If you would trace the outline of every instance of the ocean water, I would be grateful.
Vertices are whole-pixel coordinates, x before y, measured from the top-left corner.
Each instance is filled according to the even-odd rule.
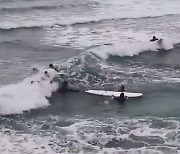
[[[90,154],[180,154],[180,97],[179,93],[180,83],[180,8],[180,0],[130,0],[124,1],[118,0],[29,0],[0,0],[0,139],[0,154],[55,154],[59,153]],[[144,94],[142,98],[128,99],[125,104],[120,104],[108,97],[98,96],[87,94],[83,91],[90,89],[117,90],[121,84],[125,85],[127,91],[134,92],[140,92]],[[71,85],[80,88],[82,92],[74,93],[70,92],[63,94],[57,92],[58,84],[48,82],[58,74],[54,71],[47,68],[50,63],[57,65],[63,73],[60,77],[69,81]],[[153,35],[163,39],[162,45],[149,41]],[[50,73],[50,77],[42,80],[44,69]],[[32,74],[32,68],[39,68],[39,73]],[[35,83],[31,84],[32,79]]]

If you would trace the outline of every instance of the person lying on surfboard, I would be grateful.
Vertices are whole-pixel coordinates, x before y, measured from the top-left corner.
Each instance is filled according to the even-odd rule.
[[[149,41],[152,42],[160,40],[156,37],[156,36],[152,36],[154,37]]]
[[[156,36],[152,36],[154,37],[149,41],[152,42],[156,42],[156,40],[158,44],[161,45],[162,43],[162,39],[158,39]]]

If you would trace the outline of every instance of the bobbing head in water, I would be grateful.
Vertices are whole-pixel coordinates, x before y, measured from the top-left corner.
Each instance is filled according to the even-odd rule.
[[[120,92],[124,92],[125,88],[124,84],[123,86],[122,84],[119,90]]]
[[[48,71],[46,71],[44,72],[45,76],[50,77]]]
[[[49,64],[49,68],[54,68],[53,64]]]

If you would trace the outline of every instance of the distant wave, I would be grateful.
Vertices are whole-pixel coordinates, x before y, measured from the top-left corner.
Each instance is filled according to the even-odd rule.
[[[78,19],[74,18],[77,20],[71,21],[66,21],[59,23],[56,21],[50,23],[46,22],[42,23],[39,24],[38,22],[30,23],[32,24],[28,23],[29,24],[24,23],[24,25],[20,24],[19,25],[15,24],[5,24],[5,23],[0,25],[0,31],[5,30],[22,29],[29,29],[46,28],[60,27],[71,26],[79,25],[90,24],[94,24],[109,21],[114,21],[134,19],[142,19],[153,18],[168,17],[172,16],[176,16],[179,14],[167,14],[169,15],[155,16],[151,16],[132,18],[109,18],[111,17],[103,18],[95,18],[95,17],[91,19],[86,18]]]
[[[0,31],[6,31],[9,30],[7,31],[11,30],[22,29],[32,29],[33,30],[45,27],[48,27],[46,26],[40,25],[38,26],[29,25],[25,26],[16,26],[8,27],[10,26],[5,27],[1,27],[0,25]]]
[[[15,8],[11,7],[0,8],[0,11],[9,12],[19,12],[33,10],[44,10],[55,9],[60,8],[65,6],[63,5],[60,5],[56,6],[38,6],[24,7],[13,7]]]
[[[33,6],[17,7],[4,7],[0,8],[0,11],[7,12],[17,12],[37,10],[46,10],[59,9],[66,8],[77,7],[88,6],[86,7],[96,6],[100,3],[96,2],[90,2],[88,3],[68,4],[64,5],[66,4],[52,5],[47,5]]]

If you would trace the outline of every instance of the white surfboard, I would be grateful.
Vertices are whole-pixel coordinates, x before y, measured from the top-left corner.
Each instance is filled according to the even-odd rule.
[[[112,91],[98,90],[86,90],[88,91],[84,91],[87,93],[97,95],[108,96],[112,96],[116,97],[120,96],[121,92]],[[130,98],[133,97],[141,97],[144,95],[141,93],[136,93],[128,92],[124,92],[124,95]]]

